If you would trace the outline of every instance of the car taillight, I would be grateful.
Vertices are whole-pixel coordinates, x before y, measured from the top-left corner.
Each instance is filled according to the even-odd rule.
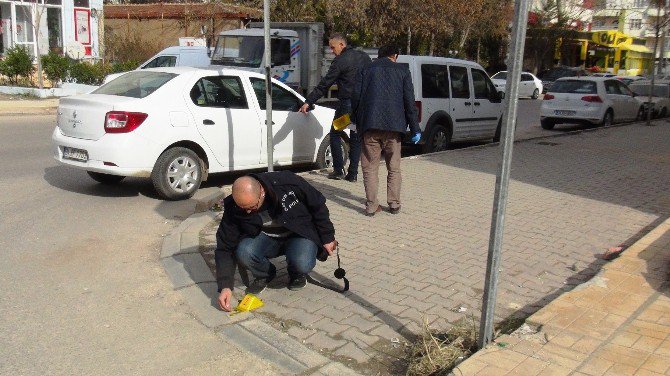
[[[145,113],[130,112],[116,111],[111,111],[106,114],[104,128],[107,133],[127,133],[132,131],[140,126],[149,115]]]
[[[595,95],[592,95],[588,96],[584,96],[580,99],[587,102],[597,103],[601,103],[603,102],[601,98],[599,96]]]
[[[551,94],[545,94],[543,100],[550,100],[555,98],[555,96]]]
[[[415,104],[417,108],[418,114],[418,122],[421,122],[422,114],[422,102],[420,101],[415,101]]]

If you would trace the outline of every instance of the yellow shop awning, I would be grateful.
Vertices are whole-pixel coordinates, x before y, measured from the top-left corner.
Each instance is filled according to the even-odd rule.
[[[628,44],[624,45],[621,45],[620,48],[622,50],[638,52],[643,53],[653,53],[650,49],[645,46],[632,44]]]

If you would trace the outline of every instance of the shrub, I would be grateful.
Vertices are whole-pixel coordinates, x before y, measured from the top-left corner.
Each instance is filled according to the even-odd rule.
[[[123,62],[118,62],[111,64],[111,68],[109,73],[116,73],[125,72],[137,69],[139,67],[140,63],[141,62],[135,61],[127,61]]]
[[[68,58],[59,54],[53,52],[49,52],[48,54],[41,57],[43,71],[47,78],[51,81],[54,86],[67,77],[71,62]]]
[[[19,77],[30,78],[35,69],[33,65],[33,58],[23,46],[16,45],[6,51],[4,59],[0,65],[0,74],[7,76],[9,79],[10,84],[17,84],[19,81]]]
[[[68,81],[82,84],[93,85],[100,85],[107,74],[109,74],[111,69],[109,65],[101,62],[89,63],[82,61],[72,61],[70,65]]]

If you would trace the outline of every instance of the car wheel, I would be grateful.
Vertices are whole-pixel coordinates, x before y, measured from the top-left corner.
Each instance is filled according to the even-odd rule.
[[[606,112],[600,125],[603,126],[608,127],[606,126],[611,126],[613,122],[613,113],[611,109],[608,109]]]
[[[118,183],[125,179],[125,176],[114,175],[108,174],[89,171],[87,171],[87,174],[94,180],[102,184],[106,184],[110,185]]]
[[[536,88],[533,92],[533,93],[531,97],[533,99],[538,99],[539,97],[539,89]]]
[[[152,172],[151,177],[154,187],[160,196],[169,200],[177,200],[190,198],[200,186],[202,179],[202,164],[201,160],[196,153],[189,149],[181,147],[176,147],[165,150],[158,159]]]
[[[667,110],[664,106],[659,113],[659,118],[663,118],[667,116]]]
[[[647,117],[643,107],[640,107],[637,114],[636,120],[640,121],[645,120],[646,120]]]
[[[330,134],[328,134],[323,140],[317,152],[316,165],[316,169],[324,169],[333,167],[333,159],[332,152],[330,144]],[[348,161],[349,149],[349,143],[343,138],[341,145],[342,152],[343,158],[343,165],[347,166],[346,165]]]
[[[439,124],[435,124],[431,129],[426,137],[425,142],[423,146],[423,152],[428,153],[437,152],[447,150],[450,145],[451,141],[451,135],[448,129],[444,126]]]
[[[555,125],[554,121],[546,119],[541,119],[541,127],[546,130],[551,130],[553,129]]]

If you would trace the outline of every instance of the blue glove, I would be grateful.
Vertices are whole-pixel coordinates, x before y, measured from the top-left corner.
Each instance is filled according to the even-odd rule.
[[[417,145],[421,138],[421,132],[417,132],[411,139],[412,143]]]

